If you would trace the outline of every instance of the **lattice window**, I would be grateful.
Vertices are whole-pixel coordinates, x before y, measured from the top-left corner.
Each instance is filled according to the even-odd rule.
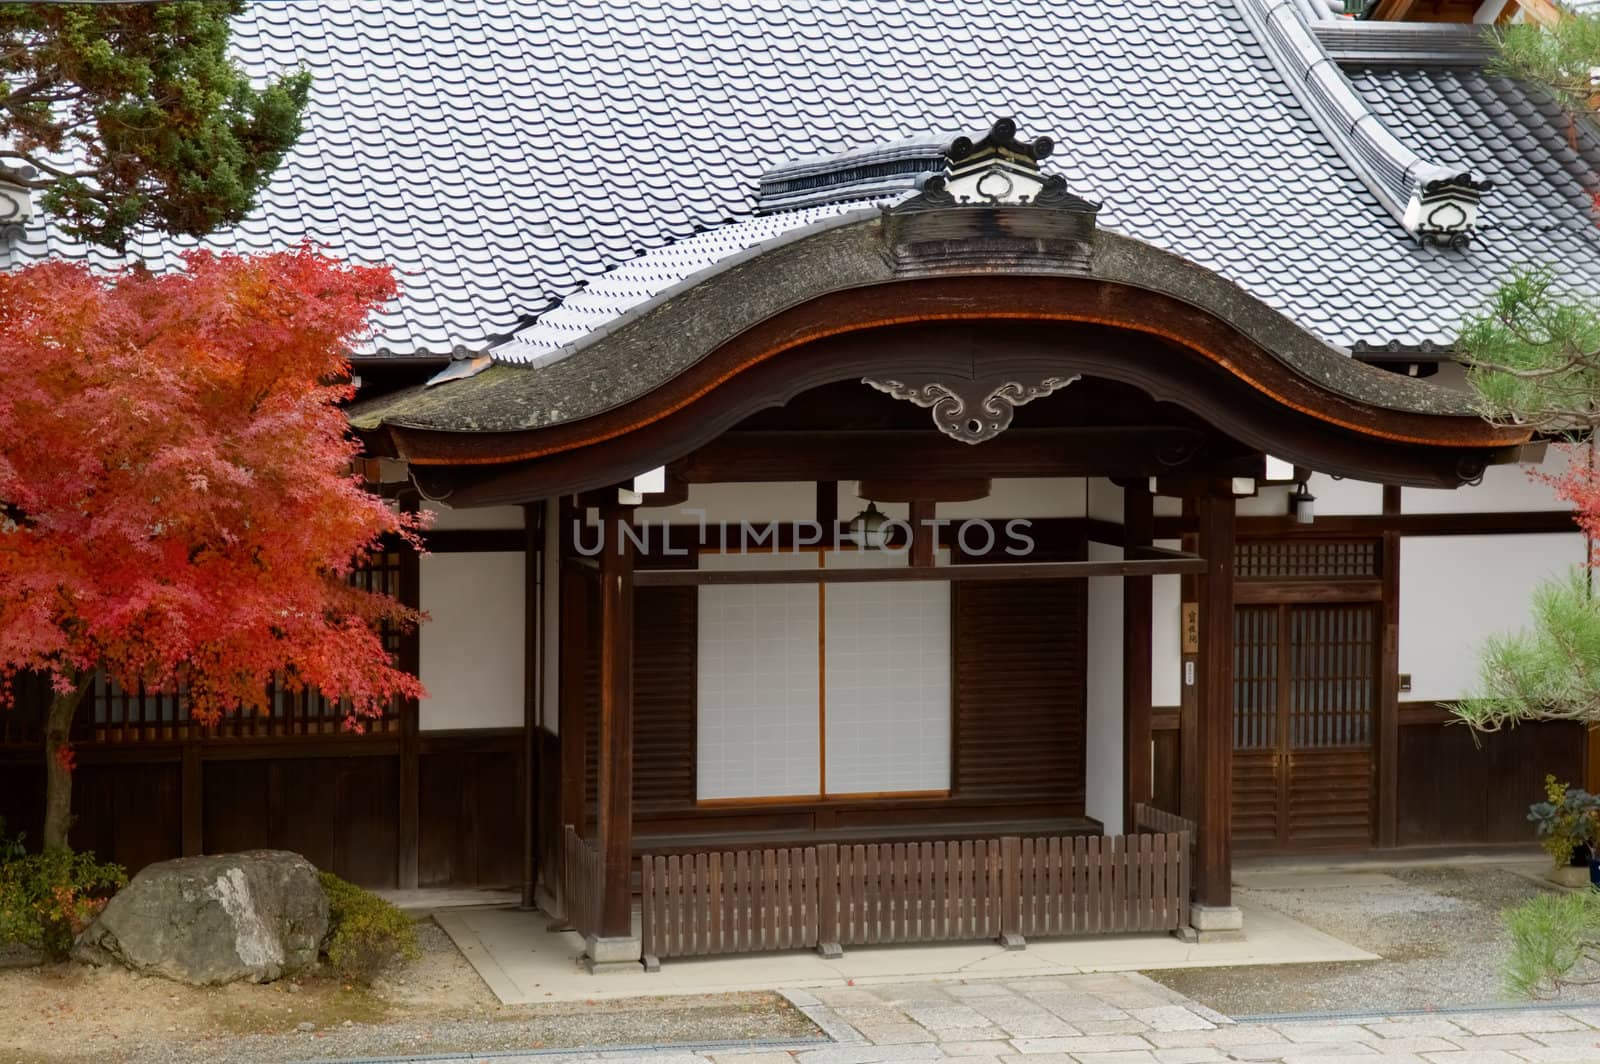
[[[1343,604],[1293,607],[1288,616],[1290,642],[1289,719],[1291,743],[1296,749],[1370,745],[1376,690],[1376,606],[1369,604]]]
[[[1378,544],[1371,540],[1294,540],[1242,541],[1236,546],[1235,573],[1239,579],[1372,579],[1378,576]]]
[[[1279,607],[1275,606],[1236,607],[1234,621],[1234,748],[1239,749],[1274,748],[1278,740],[1278,698],[1280,649],[1279,628]]]
[[[145,693],[142,688],[129,693],[102,674],[96,674],[90,694],[90,719],[93,740],[108,742],[160,741],[181,738],[191,733],[188,702],[184,693]],[[231,738],[272,737],[336,733],[343,730],[344,708],[313,690],[293,692],[275,683],[268,689],[268,714],[230,714],[206,735]],[[387,550],[376,553],[368,564],[350,578],[356,586],[398,597],[401,590],[401,551]],[[396,730],[401,707],[397,698],[387,708],[383,717],[366,723],[372,733]],[[397,627],[386,622],[380,630],[384,647],[390,654],[399,655],[402,635]]]

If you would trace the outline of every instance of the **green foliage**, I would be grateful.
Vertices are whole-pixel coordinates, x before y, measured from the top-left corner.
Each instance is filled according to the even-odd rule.
[[[343,980],[364,984],[368,983],[390,965],[399,960],[412,960],[420,955],[415,929],[410,918],[389,902],[328,872],[320,872],[319,877],[330,904],[330,932],[324,951],[330,963]]]
[[[1552,774],[1545,776],[1546,800],[1530,806],[1528,819],[1535,824],[1542,846],[1558,865],[1568,864],[1578,846],[1593,848],[1600,839],[1600,799],[1581,789],[1571,788]]]
[[[1505,911],[1501,916],[1512,945],[1503,973],[1506,986],[1513,994],[1532,997],[1551,995],[1568,986],[1593,983],[1600,972],[1595,963],[1600,957],[1600,892],[1590,889],[1579,892],[1541,894]]]
[[[1589,15],[1564,19],[1558,25],[1546,27],[1530,22],[1502,27],[1497,38],[1497,55],[1490,68],[1492,72],[1539,84],[1550,90],[1564,107],[1573,112],[1594,112],[1597,103],[1592,71],[1600,66],[1600,16]]]
[[[1590,593],[1586,571],[1577,568],[1566,577],[1545,582],[1534,592],[1530,630],[1492,637],[1484,645],[1480,664],[1479,695],[1449,706],[1456,716],[1480,731],[1493,731],[1525,720],[1576,720],[1591,724],[1600,723],[1600,599]]]
[[[67,850],[50,850],[38,855],[23,852],[20,835],[6,838],[0,823],[0,943],[17,943],[40,950],[53,959],[66,958],[75,938],[93,920],[115,891],[127,882],[126,872],[118,865],[98,862],[92,853],[77,853]]]
[[[1562,292],[1552,269],[1517,270],[1486,307],[1465,319],[1455,344],[1486,416],[1493,420],[1531,425],[1546,430],[1582,430],[1600,423],[1600,309],[1593,301],[1574,298]]]
[[[133,231],[146,227],[198,237],[242,219],[299,134],[311,76],[303,72],[282,77],[257,90],[228,56],[229,19],[244,9],[244,0],[175,0],[163,3],[101,4],[0,3],[0,169],[12,180],[42,191],[41,207],[60,218],[69,233],[120,249]],[[25,165],[37,171],[31,180],[20,176]]]

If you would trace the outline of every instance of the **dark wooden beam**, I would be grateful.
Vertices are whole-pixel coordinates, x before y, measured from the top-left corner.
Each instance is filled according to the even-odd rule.
[[[1173,462],[1216,456],[1206,450],[1207,443],[1222,440],[1193,429],[1153,425],[1141,426],[1011,429],[977,447],[953,440],[932,429],[823,432],[793,431],[733,431],[705,444],[669,467],[691,483],[832,480],[971,482],[999,477],[1052,477],[1098,475],[1146,476],[1171,470]],[[1236,446],[1226,458],[1247,464],[1252,458]],[[864,493],[888,501],[909,501]]]
[[[1131,830],[1134,805],[1153,801],[1151,704],[1152,700],[1152,578],[1136,574],[1123,579],[1123,693],[1124,831]],[[1123,489],[1123,522],[1121,534],[1125,548],[1150,546],[1153,532],[1153,497],[1145,490],[1129,487]]]
[[[632,838],[633,708],[632,702],[634,562],[631,540],[622,532],[632,516],[626,507],[610,506],[601,511],[606,543],[601,555],[601,633],[598,796],[599,840],[603,863],[603,883],[598,932],[604,938],[629,938],[632,934],[631,903]]]
[[[1216,490],[1194,498],[1199,553],[1205,558],[1205,570],[1199,577],[1199,648],[1196,673],[1196,710],[1198,790],[1197,830],[1198,836],[1195,900],[1204,905],[1220,907],[1231,906],[1231,781],[1233,694],[1233,573],[1235,502],[1231,494]]]
[[[1379,602],[1383,597],[1383,583],[1378,580],[1350,580],[1284,579],[1280,580],[1240,580],[1235,582],[1234,597],[1236,604],[1286,603]]]
[[[1377,536],[1387,529],[1393,529],[1403,536],[1432,536],[1518,534],[1548,534],[1574,532],[1578,529],[1569,510],[1552,511],[1338,515],[1318,516],[1311,525],[1300,524],[1287,517],[1243,517],[1238,520],[1237,531],[1243,537],[1325,537],[1331,535]],[[1176,538],[1193,527],[1188,518],[1165,516],[1156,518],[1156,535],[1158,539]]]
[[[1057,562],[979,563],[953,566],[876,569],[712,570],[646,570],[635,573],[634,582],[638,587],[672,587],[718,585],[814,584],[928,581],[966,582],[988,580],[1014,581],[1076,579],[1107,576],[1166,575],[1201,572],[1206,566],[1203,558],[1175,554],[1168,558]]]

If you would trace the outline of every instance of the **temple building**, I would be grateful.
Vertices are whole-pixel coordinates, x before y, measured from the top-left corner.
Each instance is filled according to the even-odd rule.
[[[237,26],[237,51],[260,74],[302,64],[316,77],[307,132],[250,221],[214,243],[246,251],[313,242],[398,269],[403,293],[353,360],[363,389],[350,411],[374,490],[435,515],[425,555],[394,549],[372,576],[431,616],[395,648],[430,693],[365,736],[347,735],[314,699],[208,731],[191,728],[171,699],[99,689],[79,743],[76,843],[132,866],[183,853],[279,845],[372,886],[515,886],[589,936],[594,963],[791,946],[1134,930],[1234,932],[1233,856],[1525,843],[1544,776],[1600,782],[1600,752],[1576,724],[1541,724],[1476,738],[1442,707],[1472,691],[1481,640],[1525,621],[1533,587],[1587,558],[1587,543],[1544,480],[1570,453],[1480,416],[1451,347],[1458,325],[1518,266],[1552,264],[1572,291],[1600,297],[1596,134],[1527,87],[1490,74],[1480,26],[1341,18],[1312,1],[673,5],[361,2],[253,5]],[[39,803],[35,738],[20,715],[2,723],[0,813],[24,823]],[[33,216],[0,241],[0,268],[51,255],[92,256]],[[178,249],[154,240],[136,251],[158,262]]]

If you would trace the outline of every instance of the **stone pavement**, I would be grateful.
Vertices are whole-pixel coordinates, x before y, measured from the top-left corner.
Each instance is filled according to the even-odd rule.
[[[1204,1064],[1234,1061],[1322,1064],[1492,1064],[1600,1062],[1600,1006],[1556,1010],[1516,1009],[1314,1022],[1237,1023],[1136,973],[1102,973],[963,982],[930,982],[785,992],[835,1040],[806,1047],[570,1053],[504,1059],[550,1064],[554,1061],[637,1061],[641,1064],[879,1064],[926,1060],[965,1064]]]

